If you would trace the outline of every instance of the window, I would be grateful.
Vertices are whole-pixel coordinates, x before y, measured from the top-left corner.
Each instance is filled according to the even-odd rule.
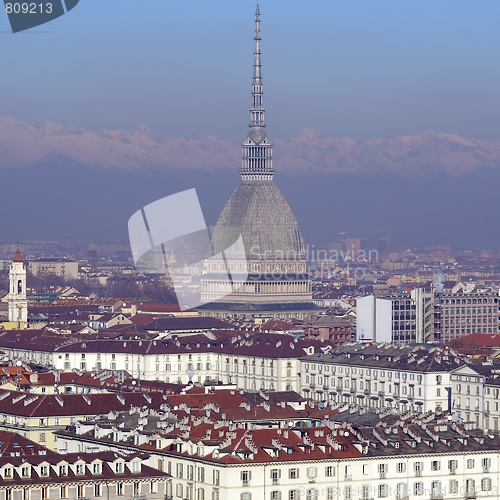
[[[49,487],[45,486],[43,486],[41,492],[41,499],[44,500],[48,500],[49,498]]]
[[[96,475],[100,475],[101,473],[101,464],[99,463],[94,463],[93,466],[93,474]]]
[[[280,495],[280,491],[278,491],[274,490],[276,491],[271,491],[270,498],[272,500],[280,500],[281,496]]]
[[[240,496],[240,500],[251,500],[251,498],[252,494],[249,492],[242,492]]]
[[[397,471],[398,473],[402,473],[406,472],[406,463],[402,462],[398,463],[397,464]]]
[[[279,477],[280,479],[281,471],[278,469],[271,469],[270,472],[270,477],[272,481],[272,484],[277,485],[275,484],[279,484]]]
[[[431,498],[440,498],[442,497],[442,493],[441,482],[439,481],[433,481],[431,484]]]
[[[388,485],[386,484],[379,484],[378,487],[377,492],[378,490],[378,498],[384,498],[388,496]]]
[[[59,476],[66,476],[67,474],[67,466],[65,465],[60,465],[59,468]]]
[[[475,463],[474,459],[467,459],[467,469],[473,469],[475,465]]]
[[[352,489],[350,486],[346,486],[344,489],[344,499],[347,500],[351,500],[352,498]]]
[[[387,465],[385,464],[379,464],[378,467],[378,471],[381,478],[385,478],[387,470]]]
[[[124,492],[123,483],[119,482],[121,483],[117,483],[116,488],[116,495],[119,496],[123,496],[124,494]]]
[[[13,469],[10,467],[8,467],[4,469],[4,477],[7,479],[12,479],[13,475]]]
[[[149,489],[151,494],[155,494],[158,493],[158,483],[154,481],[150,483],[150,487]]]
[[[183,485],[181,484],[177,484],[176,487],[176,496],[179,497],[183,498]]]
[[[315,467],[308,467],[307,470],[307,474],[309,482],[314,482],[316,478],[317,474],[317,468]]]
[[[363,475],[367,475],[368,473],[368,464],[363,464],[362,467],[362,473]]]
[[[361,495],[362,500],[367,500],[370,498],[370,494],[371,488],[369,485],[363,485],[362,488],[362,497]]]
[[[299,500],[299,497],[298,490],[289,490],[288,500]]]
[[[452,479],[454,480],[450,480],[449,485],[449,493],[452,494],[458,494],[459,488],[459,484],[458,480]]]
[[[292,479],[298,479],[299,477],[299,469],[297,468],[293,468],[289,469],[289,478]]]
[[[198,482],[205,482],[205,471],[204,467],[199,467],[198,470],[198,479],[197,477]]]
[[[440,461],[439,461],[436,460],[431,462],[431,470],[434,471],[439,471],[440,469]]]
[[[183,476],[183,464],[181,463],[177,463],[176,466],[176,475],[178,478],[182,478]]]
[[[213,490],[212,488],[212,500],[219,500],[220,497],[219,490],[218,488],[214,488]]]
[[[335,470],[334,466],[326,466],[325,471],[325,477],[334,477],[335,475]]]
[[[465,483],[466,496],[467,495],[471,495],[475,494],[475,480],[471,479],[467,479]]]
[[[43,476],[48,476],[48,466],[41,466],[40,469],[40,475]]]
[[[328,487],[327,490],[327,500],[334,500],[335,494],[335,488],[332,487]]]
[[[218,470],[213,470],[213,483],[216,487],[217,486],[220,484],[220,471]]]
[[[482,461],[481,460],[483,470],[486,472],[488,471],[491,465],[491,458],[483,458]]]
[[[420,496],[424,494],[424,484],[421,482],[415,482],[414,485],[413,492],[415,496]]]
[[[42,433],[39,433],[39,442],[41,443],[45,443],[46,441],[46,437],[44,432],[40,432]]]
[[[241,480],[243,484],[244,485],[248,485],[251,479],[251,471],[241,471]]]
[[[83,498],[85,495],[85,486],[83,485],[77,485],[77,498]]]
[[[458,467],[458,460],[449,460],[448,463],[448,467],[451,473],[455,473],[455,472]]]
[[[101,485],[100,483],[96,483],[95,485],[94,483],[94,496],[98,497],[102,495]]]
[[[306,495],[306,500],[318,500],[318,490],[313,488],[311,488],[307,490]]]
[[[481,490],[484,491],[492,491],[492,482],[491,478],[483,478],[481,481]]]
[[[23,466],[21,469],[21,474],[23,478],[31,476],[30,475],[30,467],[28,466]]]

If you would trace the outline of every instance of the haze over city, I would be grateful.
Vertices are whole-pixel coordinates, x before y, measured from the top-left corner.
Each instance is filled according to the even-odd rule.
[[[293,208],[307,241],[337,240],[339,231],[361,236],[368,231],[391,232],[394,242],[403,245],[436,244],[499,247],[500,241],[488,220],[500,208],[496,187],[500,178],[500,118],[498,57],[500,46],[496,23],[500,10],[499,2],[436,2],[426,1],[409,6],[393,1],[351,3],[320,1],[311,2],[263,1],[263,65],[267,130],[275,145],[276,181]],[[247,132],[253,34],[247,18],[255,3],[247,1],[183,2],[150,1],[140,6],[128,0],[87,1],[67,15],[37,29],[14,35],[8,32],[6,15],[0,18],[5,69],[0,82],[0,147],[5,206],[17,206],[0,224],[3,241],[58,237],[67,231],[76,239],[126,239],[126,220],[139,207],[184,188],[197,187],[208,224],[214,224],[226,199],[239,182],[240,144]],[[18,203],[21,191],[26,202]]]

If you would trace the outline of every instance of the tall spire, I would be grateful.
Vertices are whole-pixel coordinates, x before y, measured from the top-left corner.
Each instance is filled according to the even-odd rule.
[[[248,137],[242,144],[242,167],[241,172],[243,180],[271,180],[274,172],[272,166],[272,144],[266,136],[264,114],[265,110],[262,102],[263,90],[261,64],[261,56],[260,11],[257,4],[255,15],[255,35],[254,37],[255,43],[252,88],[252,106],[250,109],[250,131]]]

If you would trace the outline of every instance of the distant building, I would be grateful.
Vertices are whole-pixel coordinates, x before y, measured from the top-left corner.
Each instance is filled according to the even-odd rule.
[[[436,309],[435,316],[436,332],[438,336],[444,343],[454,339],[474,333],[495,334],[500,333],[500,321],[499,294],[492,291],[472,291],[468,293],[462,289],[456,293],[444,291],[436,293]]]
[[[431,288],[414,288],[410,293],[396,294],[381,298],[370,295],[357,299],[357,322],[356,335],[358,341],[395,342],[425,342],[434,340],[434,323],[433,294]]]
[[[78,262],[67,259],[47,258],[43,259],[32,260],[28,262],[28,267],[32,274],[38,277],[47,277],[54,276],[63,278],[66,281],[78,279],[79,266]]]

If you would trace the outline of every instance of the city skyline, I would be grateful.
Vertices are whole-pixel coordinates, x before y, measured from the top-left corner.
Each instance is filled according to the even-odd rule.
[[[483,221],[499,209],[495,188],[498,182],[500,150],[497,132],[500,113],[494,96],[500,71],[490,61],[498,46],[493,20],[499,7],[490,1],[478,9],[465,2],[422,3],[408,7],[388,1],[352,6],[319,2],[306,8],[298,2],[263,3],[263,69],[269,134],[275,139],[277,182],[292,206],[308,242],[336,241],[340,232],[363,236],[367,231],[392,232],[393,240],[403,245],[448,244],[464,247],[500,247],[498,239]],[[95,18],[95,3],[89,2],[48,25],[18,35],[1,31],[10,70],[0,84],[7,96],[0,113],[3,157],[0,162],[1,172],[8,189],[3,198],[7,206],[17,206],[0,225],[5,241],[56,238],[68,231],[77,239],[125,239],[128,216],[152,200],[186,189],[197,187],[209,225],[214,224],[224,201],[237,184],[240,160],[238,143],[245,137],[250,94],[251,24],[247,21],[255,3],[194,2],[196,9],[153,1],[133,17],[128,3],[109,0]],[[34,73],[38,75],[36,96],[29,93]],[[16,202],[21,191],[27,198],[22,205]],[[36,57],[35,47],[45,55]]]

